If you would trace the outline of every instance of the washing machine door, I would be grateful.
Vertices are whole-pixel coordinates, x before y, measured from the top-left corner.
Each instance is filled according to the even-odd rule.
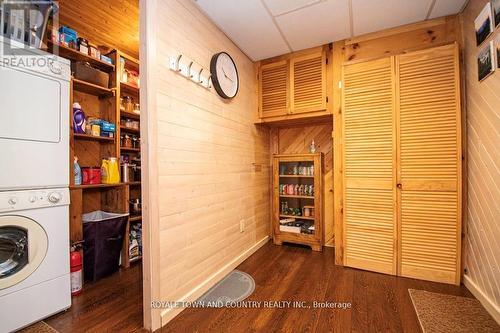
[[[32,274],[41,264],[47,252],[48,246],[48,239],[44,230],[38,223],[31,219],[20,216],[0,216],[0,289],[4,289],[15,285],[22,281]]]

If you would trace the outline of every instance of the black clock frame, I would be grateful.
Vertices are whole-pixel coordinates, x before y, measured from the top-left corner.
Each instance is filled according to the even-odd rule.
[[[226,99],[230,99],[235,98],[239,91],[239,76],[238,69],[235,62],[231,56],[226,52],[220,52],[213,55],[210,64],[210,69],[212,80],[213,85],[216,91],[222,98]],[[218,80],[216,68],[218,58],[221,54],[225,54],[230,58],[234,65],[236,71],[237,77],[237,89],[234,96],[232,97],[226,95],[221,87],[219,82]]]

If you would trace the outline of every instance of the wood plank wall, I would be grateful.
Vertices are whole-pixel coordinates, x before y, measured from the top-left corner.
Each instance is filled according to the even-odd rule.
[[[254,251],[268,239],[270,215],[269,186],[270,137],[268,128],[254,126],[254,112],[257,108],[257,86],[253,63],[190,1],[178,0],[159,0],[149,2],[143,16],[148,22],[154,22],[157,33],[141,50],[148,50],[141,60],[147,60],[148,95],[154,94],[155,100],[147,100],[157,107],[148,111],[148,129],[156,128],[156,137],[150,136],[147,146],[148,161],[157,161],[157,178],[152,171],[148,183],[153,190],[146,204],[153,209],[158,206],[159,220],[151,210],[148,220],[151,240],[150,256],[159,259],[148,264],[147,273],[152,292],[150,298],[175,301],[194,300]],[[240,91],[233,101],[222,100],[213,89],[207,90],[168,69],[168,57],[183,53],[208,69],[212,55],[221,51],[229,52],[236,63],[240,76]],[[167,310],[161,312],[163,325],[181,310]],[[244,220],[247,229],[240,234],[240,220]],[[151,327],[158,329],[159,321],[153,318]]]
[[[484,0],[471,0],[462,15],[463,35],[465,44],[466,84],[468,164],[468,203],[465,248],[466,253],[464,282],[481,301],[485,307],[496,312],[496,319],[500,322],[500,180],[500,68],[480,83],[477,78],[477,53],[490,41],[500,35],[500,28],[496,29],[492,35],[480,47],[476,46],[474,27],[474,19],[488,1]]]
[[[109,47],[118,49],[136,58],[139,58],[139,0],[115,0],[111,1],[93,0],[59,0],[60,11],[59,14],[60,25],[66,25],[74,29],[82,36],[97,45],[105,45]]]
[[[277,135],[273,137],[275,142],[271,142],[271,146],[278,151],[272,153],[287,154],[296,154],[309,153],[309,147],[312,140],[314,140],[318,151],[324,153],[323,162],[323,178],[324,236],[325,246],[333,246],[333,239],[334,235],[333,230],[333,162],[332,137],[333,123],[327,123],[310,126],[304,126],[284,128],[280,128],[276,129]]]
[[[376,59],[398,54],[461,41],[460,21],[457,16],[450,16],[416,23],[372,33],[357,37],[340,41],[334,43],[334,56],[342,60],[334,63],[334,74],[341,72],[342,63],[353,63]],[[342,161],[342,106],[340,100],[334,99],[334,182],[334,226],[336,255],[335,264],[343,265],[343,211],[342,188],[343,166],[335,161]],[[343,90],[335,87],[335,94],[341,96]],[[338,88],[338,80],[333,85]]]

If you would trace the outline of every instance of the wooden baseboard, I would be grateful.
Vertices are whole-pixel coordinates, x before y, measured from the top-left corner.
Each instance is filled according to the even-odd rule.
[[[469,276],[463,275],[463,283],[469,290],[481,303],[485,308],[489,314],[493,317],[496,322],[500,325],[500,307],[493,302],[471,279]]]
[[[268,235],[262,239],[258,241],[251,247],[236,257],[218,271],[212,275],[198,286],[182,297],[177,301],[182,302],[192,302],[196,300],[206,292],[213,286],[245,260],[253,254],[270,240]],[[183,308],[173,308],[164,310],[161,314],[161,325],[162,327],[184,310]]]

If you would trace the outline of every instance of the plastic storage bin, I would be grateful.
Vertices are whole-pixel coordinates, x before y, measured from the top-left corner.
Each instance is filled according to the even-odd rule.
[[[120,254],[122,249],[125,232],[129,214],[118,214],[101,211],[94,211],[94,212],[83,214],[82,218],[83,224],[84,248],[84,272],[85,280],[95,281],[111,274],[117,271],[119,267]]]

